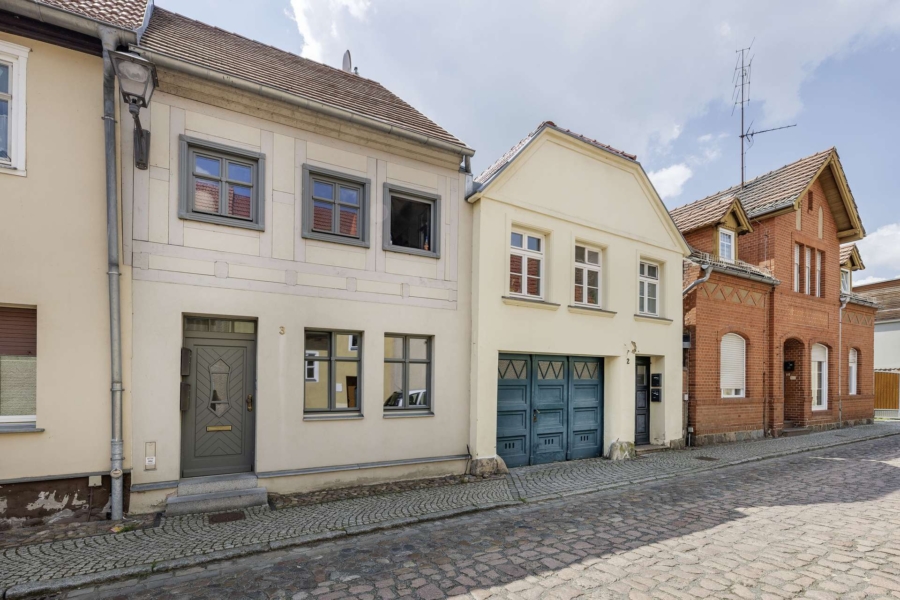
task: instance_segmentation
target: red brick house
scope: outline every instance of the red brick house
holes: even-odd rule
[[[694,445],[750,439],[787,432],[822,429],[871,422],[874,417],[873,345],[875,302],[851,291],[849,274],[842,276],[842,271],[864,268],[853,242],[864,238],[865,232],[836,150],[832,148],[765,174],[743,184],[670,211],[673,218],[694,252],[684,264],[685,383],[688,441]]]

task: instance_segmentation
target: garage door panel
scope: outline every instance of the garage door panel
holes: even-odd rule
[[[527,465],[530,461],[530,448],[531,388],[530,361],[527,357],[512,355],[500,355],[498,363],[498,405],[497,428],[497,454],[511,467]]]
[[[524,411],[504,411],[502,412],[498,412],[498,431],[523,431],[527,429],[527,413]]]
[[[587,427],[595,427],[599,425],[599,407],[576,407],[573,411],[573,416],[572,423],[573,429],[583,429]]]
[[[596,457],[602,454],[603,407],[602,396],[603,363],[601,359],[575,357],[570,358],[572,378],[570,382],[570,430],[568,459]]]
[[[599,431],[596,429],[588,429],[590,430],[579,431],[577,430],[573,432],[573,451],[579,451],[586,450],[591,451],[599,446]]]

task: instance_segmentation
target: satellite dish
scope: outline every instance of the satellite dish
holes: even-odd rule
[[[349,49],[343,54],[342,70],[349,73],[352,72],[352,67],[351,54]]]

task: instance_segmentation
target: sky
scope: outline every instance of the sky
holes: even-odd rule
[[[740,183],[740,113],[733,110],[733,78],[737,49],[751,45],[753,59],[747,120],[755,130],[797,124],[790,129],[759,135],[746,156],[748,179],[832,146],[837,149],[868,234],[859,246],[867,269],[854,275],[854,283],[900,277],[900,178],[894,176],[900,159],[900,76],[900,2],[889,0],[756,0],[752,2],[713,1],[601,0],[254,0],[156,0],[156,5],[338,68],[347,48],[361,76],[376,80],[476,150],[472,170],[477,174],[545,119],[636,155],[670,209]]]

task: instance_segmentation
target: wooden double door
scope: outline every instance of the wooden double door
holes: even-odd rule
[[[603,360],[598,358],[546,355],[500,354],[498,363],[497,451],[509,467],[538,464],[599,456],[602,451],[603,405]]]

